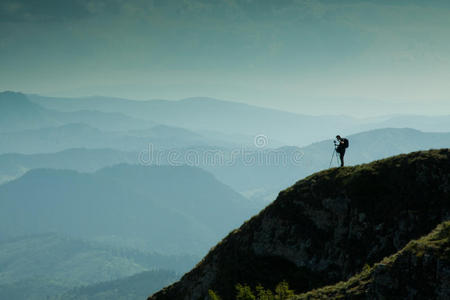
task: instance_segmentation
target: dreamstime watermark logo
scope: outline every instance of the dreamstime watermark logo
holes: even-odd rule
[[[269,140],[267,136],[262,134],[259,134],[254,137],[254,145],[258,148],[263,148],[267,146],[269,141]]]
[[[207,147],[203,148],[179,149],[162,150],[157,148],[152,144],[148,144],[148,148],[139,153],[139,163],[145,165],[166,165],[177,166],[184,165],[202,167],[227,167],[240,165],[245,167],[262,166],[300,166],[304,153],[295,147],[288,147],[273,149],[267,147],[269,140],[267,136],[261,134],[254,137],[254,147],[247,147],[243,146],[239,148],[225,149],[213,148]]]

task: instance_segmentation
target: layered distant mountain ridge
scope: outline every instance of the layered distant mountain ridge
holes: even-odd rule
[[[393,115],[366,119],[346,116],[310,116],[233,102],[201,97],[173,101],[161,100],[138,101],[100,97],[78,98],[53,98],[13,92],[0,92],[0,298],[20,300],[63,299],[117,299],[138,300],[175,281],[215,244],[232,230],[277,198],[277,194],[301,179],[314,173],[337,165],[332,139],[337,133],[346,136],[351,142],[344,161],[350,166],[413,151],[450,147],[450,119],[449,115],[431,116]],[[321,289],[312,296],[323,297],[353,295],[348,286],[377,296],[377,274],[371,261],[362,269],[335,268],[344,270],[329,281],[319,273],[320,283],[311,271],[304,277],[287,261],[271,254],[268,261],[249,257],[250,263],[243,262],[239,246],[228,257],[236,257],[244,267],[262,274],[253,281],[240,278],[238,282],[253,287],[257,281],[271,290],[280,278],[287,279],[300,298],[313,287]],[[209,286],[226,300],[235,291],[230,282],[238,272],[231,271],[218,279],[226,279],[222,288],[216,284]],[[395,241],[395,249],[388,253],[387,273],[397,270],[395,253],[402,247]],[[331,269],[327,274],[335,273],[321,258],[311,262]],[[262,273],[261,265],[270,267],[274,276]],[[227,261],[225,270],[232,270],[234,261]],[[446,288],[428,284],[428,289],[437,290]],[[307,217],[302,224],[312,231]],[[420,250],[429,251],[427,241]],[[340,171],[331,176],[348,176]],[[405,249],[404,253],[416,253],[414,249]],[[295,225],[286,235],[297,232]],[[265,211],[274,211],[272,203]],[[255,280],[261,277],[274,281]]]

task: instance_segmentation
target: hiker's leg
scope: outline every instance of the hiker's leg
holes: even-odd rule
[[[346,153],[342,152],[340,153],[341,167],[345,166],[344,165],[344,154]]]

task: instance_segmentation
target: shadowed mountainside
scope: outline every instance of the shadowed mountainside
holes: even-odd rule
[[[443,149],[401,155],[368,164],[322,171],[302,180],[280,193],[276,201],[229,235],[221,242],[191,271],[178,282],[151,296],[148,300],[175,299],[207,299],[208,289],[213,289],[225,299],[234,299],[234,284],[245,283],[254,286],[259,283],[272,290],[279,281],[286,280],[296,292],[304,292],[350,278],[361,270],[365,264],[371,265],[400,250],[410,241],[430,232],[435,226],[450,217],[450,153],[448,149]]]
[[[385,299],[389,297],[399,299],[450,299],[450,222],[448,221],[439,225],[429,234],[417,240],[409,242],[406,247],[372,266],[366,266],[362,272],[352,277],[348,281],[325,287],[295,297],[291,300],[341,299]]]

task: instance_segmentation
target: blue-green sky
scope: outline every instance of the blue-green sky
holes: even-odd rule
[[[49,95],[72,96],[104,95],[140,99],[164,98],[175,99],[197,96],[207,96],[308,113],[344,113],[356,115],[361,114],[361,104],[372,99],[381,102],[369,102],[367,115],[402,112],[415,113],[450,113],[450,1],[394,0],[272,0],[69,0],[0,0],[0,90],[12,90]]]

